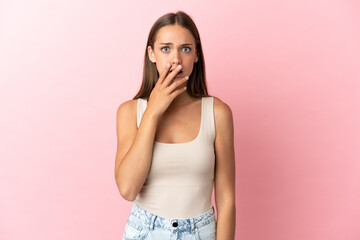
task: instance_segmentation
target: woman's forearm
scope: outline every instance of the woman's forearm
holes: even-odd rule
[[[231,203],[232,204],[226,203],[220,207],[217,213],[217,224],[216,239],[219,240],[234,240],[235,236],[236,215],[236,209],[235,204]]]

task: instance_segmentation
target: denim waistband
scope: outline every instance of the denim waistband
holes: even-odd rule
[[[198,216],[191,218],[184,219],[168,218],[161,217],[146,210],[140,206],[134,201],[133,204],[130,215],[130,218],[135,217],[143,222],[144,225],[150,229],[153,229],[154,227],[163,228],[168,230],[172,232],[181,231],[188,231],[193,232],[197,229],[210,223],[215,220],[214,209],[213,205],[210,210]]]

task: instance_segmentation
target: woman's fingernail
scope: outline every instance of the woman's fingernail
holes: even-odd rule
[[[167,67],[170,67],[170,63],[167,63]]]
[[[185,76],[185,79],[188,80],[189,78],[189,76]]]
[[[176,68],[181,69],[182,66],[180,65]]]

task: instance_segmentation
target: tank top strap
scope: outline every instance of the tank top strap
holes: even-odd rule
[[[137,128],[139,128],[141,120],[147,106],[147,100],[142,98],[138,98],[137,101]]]
[[[204,112],[203,113],[203,117],[202,115],[203,120],[204,128],[203,126],[204,133],[203,133],[206,137],[208,139],[214,140],[215,138],[215,124],[213,107],[214,103],[214,97],[212,96],[208,97],[203,97],[203,106],[202,108]]]

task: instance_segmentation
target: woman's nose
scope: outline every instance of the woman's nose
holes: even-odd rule
[[[179,57],[177,56],[173,56],[172,61],[171,60],[172,64],[181,64],[181,61]]]
[[[181,61],[179,57],[179,54],[175,51],[173,56],[172,59],[172,64],[181,64]]]
[[[172,62],[172,64],[177,65],[181,64],[181,61],[177,59],[173,59]]]

